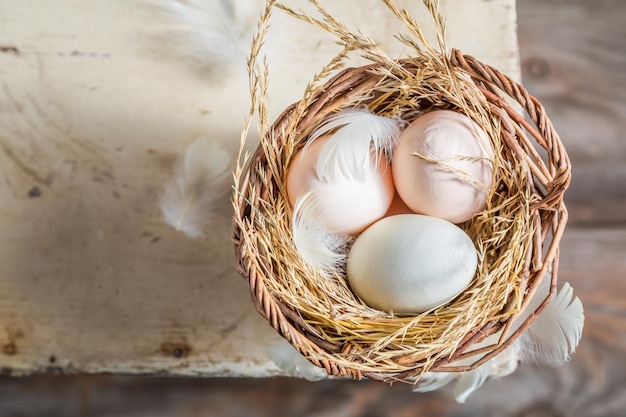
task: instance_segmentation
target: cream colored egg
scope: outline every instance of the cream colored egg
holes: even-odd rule
[[[290,203],[293,208],[298,198],[308,191],[315,190],[318,200],[318,214],[323,218],[327,230],[332,233],[355,235],[361,232],[373,223],[384,216],[391,204],[394,193],[394,188],[391,168],[385,157],[381,155],[377,169],[372,169],[362,178],[338,176],[331,181],[318,178],[316,171],[317,160],[322,149],[330,137],[325,135],[311,143],[304,153],[300,151],[293,158],[288,168],[287,175],[287,190]]]
[[[357,238],[348,254],[347,275],[351,289],[369,306],[384,311],[392,311],[396,313],[420,313],[442,305],[450,301],[458,295],[469,285],[475,274],[477,263],[477,253],[472,241],[464,231],[450,222],[433,217],[415,214],[402,214],[385,218],[372,225]]]
[[[445,219],[455,223],[466,221],[486,207],[487,193],[492,181],[492,170],[493,148],[485,131],[468,117],[454,111],[433,111],[418,118],[403,131],[393,152],[393,178],[398,193],[406,204],[415,212]],[[416,153],[428,159],[417,157]]]

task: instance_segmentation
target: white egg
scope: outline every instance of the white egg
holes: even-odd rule
[[[403,214],[383,218],[368,228],[357,238],[348,255],[347,274],[350,287],[368,306],[384,311],[392,311],[396,313],[420,313],[447,303],[461,293],[470,283],[474,277],[477,265],[477,253],[472,241],[464,231],[450,222],[429,216],[414,214]]]
[[[415,212],[445,219],[455,223],[464,222],[486,207],[487,193],[492,181],[492,166],[490,161],[493,157],[493,148],[485,131],[468,117],[459,113],[445,110],[431,112],[419,117],[402,132],[393,154],[393,179],[398,193],[404,202]],[[417,157],[415,153],[425,156],[428,160]]]

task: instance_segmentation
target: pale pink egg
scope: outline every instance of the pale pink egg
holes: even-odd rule
[[[493,148],[485,131],[468,117],[454,111],[433,111],[417,118],[402,133],[394,150],[392,171],[396,190],[402,199],[412,211],[447,220],[454,223],[464,222],[486,207],[488,190],[492,182],[492,170]],[[428,159],[417,157],[416,153]]]
[[[316,171],[317,162],[322,149],[331,136],[324,136],[313,141],[305,152],[299,151],[293,158],[288,168],[287,175],[287,189],[290,205],[294,207],[298,198],[308,191],[315,190],[319,205],[317,211],[328,232],[341,234],[356,235],[384,216],[391,204],[394,194],[394,188],[391,167],[384,156],[380,155],[378,166],[374,169],[370,169],[367,174],[361,178],[353,176],[349,177],[338,175],[329,180],[319,178]]]

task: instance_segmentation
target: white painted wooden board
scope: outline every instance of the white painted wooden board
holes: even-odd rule
[[[171,175],[175,162],[193,140],[204,135],[235,152],[248,101],[243,51],[254,28],[262,1],[172,0],[0,0],[0,367],[4,373],[27,374],[53,368],[71,372],[160,373],[195,375],[267,376],[278,372],[263,349],[279,338],[257,314],[249,300],[246,283],[235,273],[228,198],[223,199],[211,236],[198,240],[189,239],[162,223],[157,202],[164,183]],[[448,0],[441,3],[449,24],[448,43],[519,79],[514,0]],[[307,81],[338,48],[321,33],[281,17],[275,21],[268,43],[271,85],[270,110],[273,115],[298,98]],[[388,44],[399,27],[377,0],[329,2],[335,14],[380,41],[393,55],[401,52]],[[235,41],[232,48],[217,49],[211,34],[224,27]],[[413,4],[419,21],[428,21],[424,7],[407,0],[398,4]],[[217,4],[229,6],[216,13]]]

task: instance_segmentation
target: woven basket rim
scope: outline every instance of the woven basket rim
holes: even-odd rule
[[[433,371],[462,372],[475,369],[510,345],[532,322],[554,295],[557,281],[559,257],[558,248],[567,220],[567,211],[562,197],[569,184],[571,171],[567,152],[540,102],[528,93],[526,89],[498,70],[453,48],[449,60],[454,69],[468,75],[487,101],[492,110],[498,112],[503,120],[509,120],[502,125],[503,137],[508,138],[506,145],[524,158],[530,176],[539,189],[540,199],[535,199],[529,209],[535,224],[533,243],[534,249],[530,251],[524,285],[520,312],[524,309],[547,272],[551,270],[550,294],[517,330],[507,335],[512,320],[511,316],[504,320],[496,318],[468,332],[462,340],[458,340],[453,354],[445,358],[440,358],[427,369]],[[304,354],[316,365],[325,369],[328,374],[338,376],[350,376],[357,379],[364,377],[385,382],[400,381],[414,383],[423,372],[418,359],[412,366],[399,367],[397,372],[381,372],[363,371],[356,361],[353,367],[332,359],[334,355],[346,355],[351,347],[347,345],[339,346],[325,339],[321,333],[313,328],[301,314],[279,301],[264,283],[272,271],[271,258],[267,253],[251,250],[255,240],[250,237],[256,232],[250,219],[259,208],[268,191],[259,180],[256,164],[266,156],[260,144],[243,174],[233,198],[235,209],[233,220],[235,249],[239,272],[248,282],[255,307],[277,332]],[[308,125],[310,115],[323,116],[376,83],[378,75],[372,71],[384,64],[372,63],[360,67],[346,68],[327,81],[324,88],[312,99],[306,116],[301,121],[299,134],[306,137],[314,126]],[[515,141],[516,129],[525,131],[546,153],[545,160],[537,160],[530,145]],[[271,127],[270,132],[284,132],[297,103],[293,103],[279,116]],[[501,329],[503,336],[496,344],[472,351],[471,346]],[[504,98],[503,93],[515,100],[528,114],[529,122]],[[448,365],[478,354],[484,355],[469,365]],[[410,58],[398,61],[404,68],[415,64],[415,60]]]

